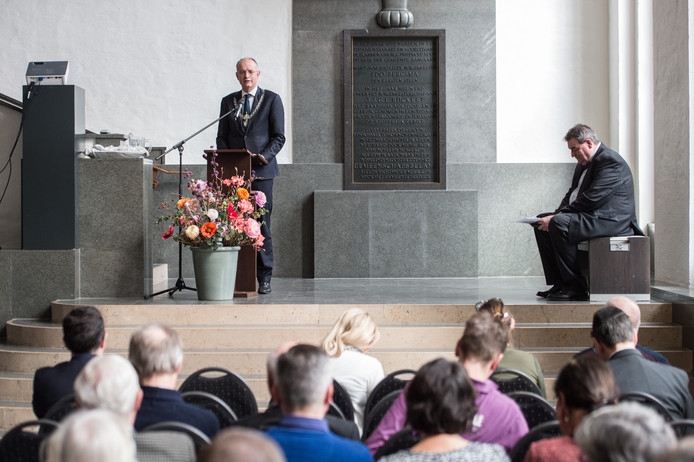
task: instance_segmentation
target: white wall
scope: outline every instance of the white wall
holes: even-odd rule
[[[497,132],[498,162],[573,162],[563,138],[568,128],[579,122],[589,124],[604,142],[614,148],[610,141],[609,56],[608,2],[604,0],[497,0]]]
[[[285,104],[287,134],[291,135],[291,0],[257,0],[252,2],[237,0],[122,0],[116,1],[64,0],[3,0],[0,18],[0,92],[21,101],[28,61],[69,60],[69,83],[85,88],[87,129],[94,131],[106,130],[149,138],[153,146],[169,147],[191,135],[218,117],[221,97],[240,88],[234,74],[234,65],[241,56],[252,56],[258,61],[261,72],[259,86],[279,92]],[[184,144],[184,163],[204,163],[201,151],[215,144],[216,129],[216,124]],[[279,161],[285,163],[291,160],[291,136],[279,156]],[[178,163],[177,151],[167,154],[167,163]]]

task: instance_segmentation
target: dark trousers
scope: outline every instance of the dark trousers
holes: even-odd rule
[[[547,285],[560,284],[568,290],[587,291],[587,284],[585,278],[581,276],[578,263],[578,252],[577,245],[568,243],[568,231],[572,214],[555,214],[550,223],[547,231],[542,231],[535,227],[534,231]]]
[[[261,226],[261,232],[265,239],[263,248],[258,251],[257,258],[257,279],[259,283],[266,282],[270,282],[272,276],[272,272],[274,264],[274,259],[271,232],[271,215],[273,204],[273,179],[267,179],[261,180],[257,179],[252,184],[253,191],[260,191],[264,193],[267,199],[265,207],[267,211],[260,219],[264,222]]]

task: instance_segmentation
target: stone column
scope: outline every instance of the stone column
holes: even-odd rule
[[[693,62],[688,33],[692,26],[689,22],[692,15],[688,10],[693,6],[685,0],[674,0],[665,2],[653,1],[654,67],[655,184],[655,280],[691,287],[694,286],[694,222],[692,207],[694,193],[692,173],[692,140],[694,117],[690,104],[692,87],[690,81]]]

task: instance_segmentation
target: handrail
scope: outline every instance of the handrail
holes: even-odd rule
[[[161,172],[166,174],[179,175],[181,171],[168,171],[162,168],[155,165],[153,165],[153,189],[157,189],[158,181],[156,180],[156,176],[158,172]]]

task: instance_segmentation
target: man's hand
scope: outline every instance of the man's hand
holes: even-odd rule
[[[549,223],[552,218],[555,215],[549,215],[541,218],[539,220],[537,224],[539,226],[537,226],[539,230],[547,232],[548,230]]]

